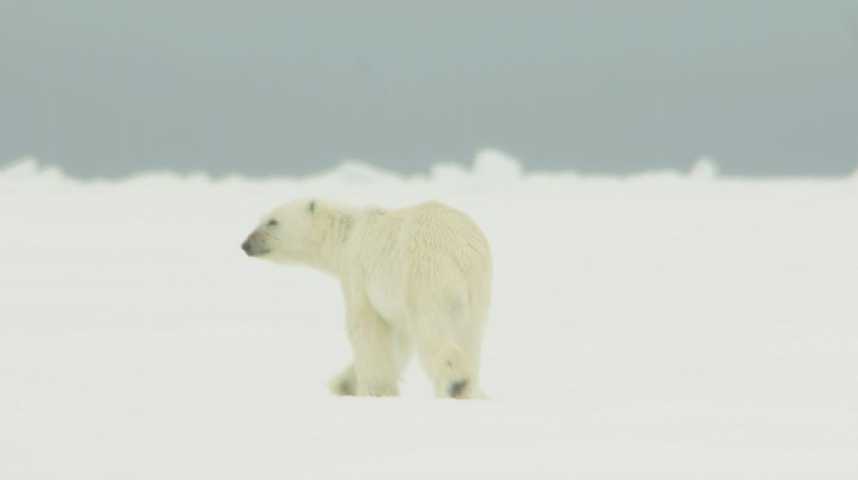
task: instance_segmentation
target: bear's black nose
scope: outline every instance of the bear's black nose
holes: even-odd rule
[[[249,240],[247,240],[243,242],[241,246],[242,250],[247,254],[250,255],[250,244]]]

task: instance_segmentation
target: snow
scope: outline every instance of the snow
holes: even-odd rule
[[[523,174],[517,160],[487,150],[472,169],[437,169],[428,175],[407,178],[357,163],[310,178],[259,180],[151,173],[120,181],[79,182],[30,158],[0,172],[0,476],[7,479],[462,478],[855,478],[858,473],[858,247],[858,185],[853,179],[740,180],[719,175],[709,159],[688,173],[662,172],[619,178],[556,174]],[[310,195],[391,207],[434,198],[464,209],[482,225],[492,243],[496,262],[494,303],[485,348],[483,382],[489,401],[434,400],[422,372],[412,365],[398,399],[334,398],[324,390],[328,379],[349,361],[336,281],[311,270],[275,266],[246,258],[238,246],[268,207],[291,198]]]

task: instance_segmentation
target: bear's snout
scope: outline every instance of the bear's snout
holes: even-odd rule
[[[249,256],[255,256],[264,254],[268,252],[264,245],[264,242],[260,239],[260,235],[256,232],[254,232],[242,243],[241,247],[244,252]]]

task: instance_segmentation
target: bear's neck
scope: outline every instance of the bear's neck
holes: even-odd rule
[[[351,238],[356,218],[356,212],[348,211],[337,211],[324,212],[329,216],[330,228],[322,242],[318,257],[315,263],[317,268],[332,274],[339,277],[346,270],[347,254],[347,246]]]

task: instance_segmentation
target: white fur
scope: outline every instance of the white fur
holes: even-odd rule
[[[479,362],[483,328],[490,300],[491,278],[491,257],[488,242],[477,225],[463,213],[435,202],[394,210],[356,209],[320,202],[303,200],[286,204],[269,214],[247,240],[244,248],[251,255],[281,263],[303,263],[331,273],[340,279],[347,309],[347,326],[355,360],[329,384],[337,395],[397,396],[400,375],[415,349],[439,397],[473,398],[482,396],[479,386]]]

